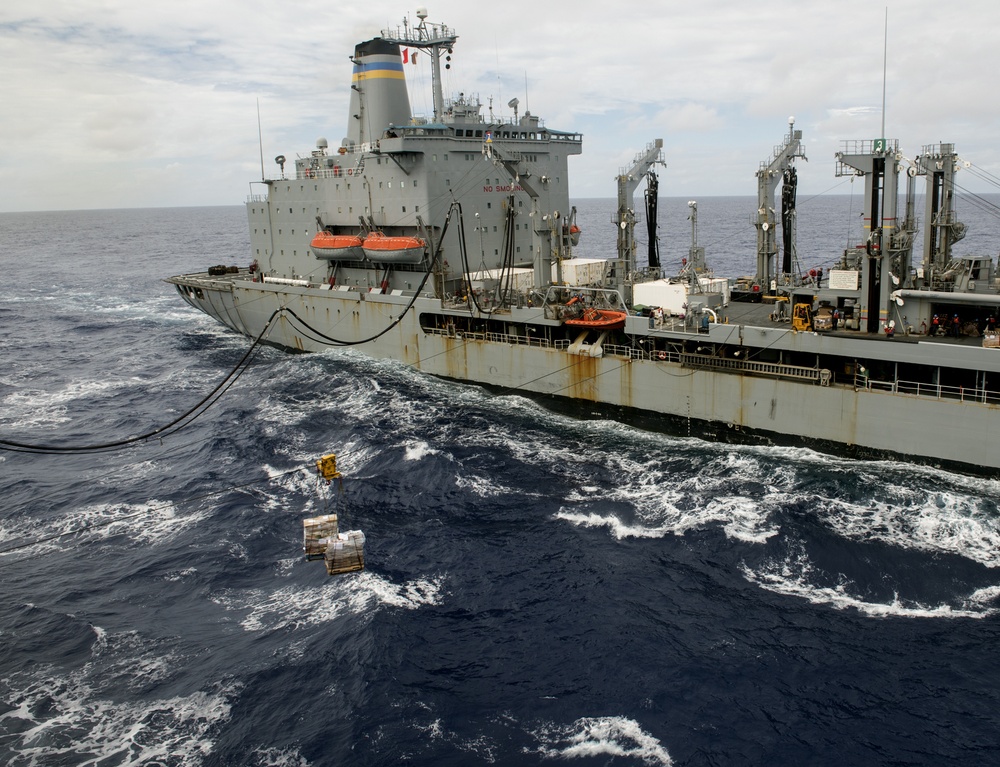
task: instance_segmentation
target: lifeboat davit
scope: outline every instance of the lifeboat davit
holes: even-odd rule
[[[602,309],[587,308],[579,318],[565,320],[565,324],[571,326],[607,330],[612,330],[624,328],[627,316],[626,312]]]
[[[317,258],[334,261],[343,260],[360,261],[364,258],[363,241],[359,235],[341,235],[333,234],[324,230],[316,234],[313,238],[310,246],[313,253]]]
[[[423,259],[426,247],[425,241],[419,237],[407,236],[388,236],[381,232],[373,232],[364,239],[363,245],[364,253],[371,261],[379,263],[404,264],[419,264]]]

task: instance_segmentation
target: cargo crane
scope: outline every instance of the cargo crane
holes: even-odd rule
[[[631,286],[635,278],[636,267],[636,245],[634,235],[636,216],[633,206],[633,195],[641,182],[655,164],[665,165],[662,151],[663,139],[656,139],[637,155],[631,167],[617,175],[617,208],[613,222],[618,229],[617,244],[617,258],[611,262],[607,281],[610,287],[617,288],[626,302],[631,302]]]
[[[776,147],[772,158],[757,171],[758,185],[758,207],[751,220],[757,230],[757,262],[756,273],[751,283],[742,286],[743,300],[760,300],[764,293],[775,293],[798,285],[800,281],[797,262],[795,239],[795,192],[797,177],[793,163],[796,158],[807,159],[801,143],[802,131],[794,129],[794,117],[790,117],[788,133],[782,144]],[[775,209],[775,193],[779,182],[783,182],[781,222],[783,234],[783,257],[780,271],[776,270],[775,257],[778,251],[776,231],[778,220]]]

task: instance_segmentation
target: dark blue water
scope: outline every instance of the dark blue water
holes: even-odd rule
[[[0,454],[0,763],[12,765],[596,765],[958,765],[998,763],[1000,748],[1000,541],[999,482],[895,462],[859,462],[797,449],[725,446],[553,413],[526,399],[443,382],[348,351],[292,356],[268,349],[214,407],[178,434],[107,454],[63,456]],[[144,433],[190,408],[236,364],[249,343],[186,307],[161,277],[220,263],[245,263],[248,244],[242,207],[0,215],[0,440],[92,444]],[[752,198],[701,200],[701,244],[720,273],[753,272]],[[302,518],[334,509],[345,528],[366,531],[365,572],[329,579],[320,563],[300,559]],[[853,202],[844,196],[816,204],[831,218],[829,243],[806,241],[816,265],[828,265],[847,241]],[[586,257],[614,243],[608,201],[580,201]],[[685,199],[664,205],[664,250],[679,259],[689,245]],[[339,455],[344,491],[326,495],[309,469],[328,451]]]

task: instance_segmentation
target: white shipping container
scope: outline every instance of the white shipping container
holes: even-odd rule
[[[685,312],[684,306],[687,302],[688,296],[688,285],[684,284],[671,283],[666,280],[658,280],[650,282],[641,283],[633,285],[633,304],[654,307],[661,307],[664,311],[677,316]]]
[[[471,273],[468,276],[474,290],[492,289],[496,283],[505,273],[498,269],[496,270],[488,270]],[[522,292],[530,290],[534,284],[534,270],[530,268],[516,268],[509,270],[514,291]]]
[[[576,286],[598,285],[602,283],[607,266],[607,261],[603,259],[594,259],[574,258],[564,260],[561,265],[563,282],[567,285]],[[553,280],[557,276],[553,267]]]

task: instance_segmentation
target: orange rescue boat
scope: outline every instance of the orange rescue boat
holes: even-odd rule
[[[324,230],[317,233],[312,240],[310,246],[313,253],[317,258],[329,260],[348,260],[359,261],[363,259],[364,255],[362,238],[358,235],[336,235]]]
[[[373,232],[364,239],[363,247],[365,255],[373,262],[399,264],[417,264],[423,260],[426,244],[424,240],[418,237],[408,236],[388,236],[381,232]]]
[[[605,309],[587,308],[581,317],[565,320],[565,324],[577,327],[606,330],[612,330],[624,328],[627,316],[626,312]]]

